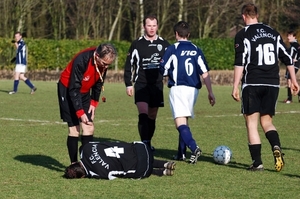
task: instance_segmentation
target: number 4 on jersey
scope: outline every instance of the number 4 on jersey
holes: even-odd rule
[[[120,158],[120,154],[124,154],[124,148],[120,148],[116,146],[115,147],[111,147],[104,149],[104,151],[106,155],[106,156],[111,157],[113,157]]]

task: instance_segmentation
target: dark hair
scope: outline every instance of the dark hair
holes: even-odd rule
[[[185,38],[189,37],[190,32],[189,28],[189,24],[187,22],[183,21],[180,21],[174,25],[173,29],[175,34],[176,34],[176,31],[180,37]]]
[[[14,34],[14,35],[18,34],[22,36],[22,33],[20,31],[16,31]]]
[[[75,162],[77,163],[74,163],[69,166],[65,169],[65,172],[63,177],[67,178],[68,179],[80,178],[85,177],[86,174],[84,168],[82,167],[80,162]]]
[[[96,49],[96,51],[98,55],[96,55],[100,58],[103,58],[108,55],[113,61],[116,58],[117,54],[117,52],[115,48],[112,44],[108,43],[102,43],[104,44],[100,44]]]
[[[286,33],[289,35],[293,35],[295,37],[297,35],[297,31],[293,30],[290,30]]]
[[[152,14],[148,15],[143,19],[143,26],[147,25],[146,24],[146,19],[155,20],[157,21],[157,25],[158,24],[158,20],[156,16]]]
[[[252,18],[258,17],[257,16],[258,12],[258,8],[252,3],[247,3],[249,4],[245,4],[242,8],[241,13],[243,15],[247,15],[251,17]]]

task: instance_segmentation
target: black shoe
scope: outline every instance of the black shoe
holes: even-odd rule
[[[145,140],[143,141],[142,142],[149,147],[152,152],[156,151],[155,150],[155,148],[151,145],[151,141]]]
[[[154,152],[155,150],[156,149],[152,146],[150,146],[151,151]]]
[[[35,86],[33,89],[32,87],[30,94],[34,94],[37,89]]]
[[[264,168],[262,164],[258,165],[260,166],[255,167],[252,165],[254,164],[250,165],[249,169],[248,167],[247,170],[252,171],[264,171]]]
[[[280,147],[276,145],[275,147],[274,145],[273,151],[275,166],[275,170],[279,172],[281,171],[284,165],[284,161],[283,156],[284,155],[281,151]]]
[[[199,147],[197,147],[193,154],[191,156],[189,162],[191,164],[196,164],[198,159],[201,155],[202,152]]]
[[[177,155],[175,155],[173,156],[173,160],[181,161],[185,161],[186,160],[186,156],[183,154],[181,157]]]

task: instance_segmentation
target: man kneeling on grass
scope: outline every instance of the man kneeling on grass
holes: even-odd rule
[[[159,176],[173,176],[176,162],[171,162],[154,159],[153,153],[149,147],[142,142],[135,142],[131,143],[121,142],[90,142],[83,147],[80,156],[80,161],[72,164],[65,169],[64,177],[69,179],[76,178],[88,178],[107,179],[112,180],[116,178],[126,178],[139,179],[149,177],[151,174]]]

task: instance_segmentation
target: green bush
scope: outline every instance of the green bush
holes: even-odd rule
[[[85,48],[93,46],[98,46],[99,44],[108,41],[100,40],[57,40],[35,39],[25,38],[25,42],[27,43],[28,51],[28,68],[31,70],[50,70],[63,69],[76,53],[77,53]],[[234,52],[233,43],[233,39],[196,39],[198,40],[191,40],[202,49],[204,53],[210,68],[214,70],[225,70],[233,68]],[[9,62],[15,55],[15,49],[10,39],[0,38],[0,65],[1,69],[13,69],[15,65]],[[123,69],[126,58],[127,52],[130,46],[130,42],[124,41],[110,41],[116,48],[118,52],[118,58],[116,62],[110,66],[110,69],[119,70]]]
[[[204,53],[210,69],[217,70],[231,70],[233,69],[234,59],[234,43],[233,39],[203,39],[199,40],[193,40],[194,43],[201,48]]]

